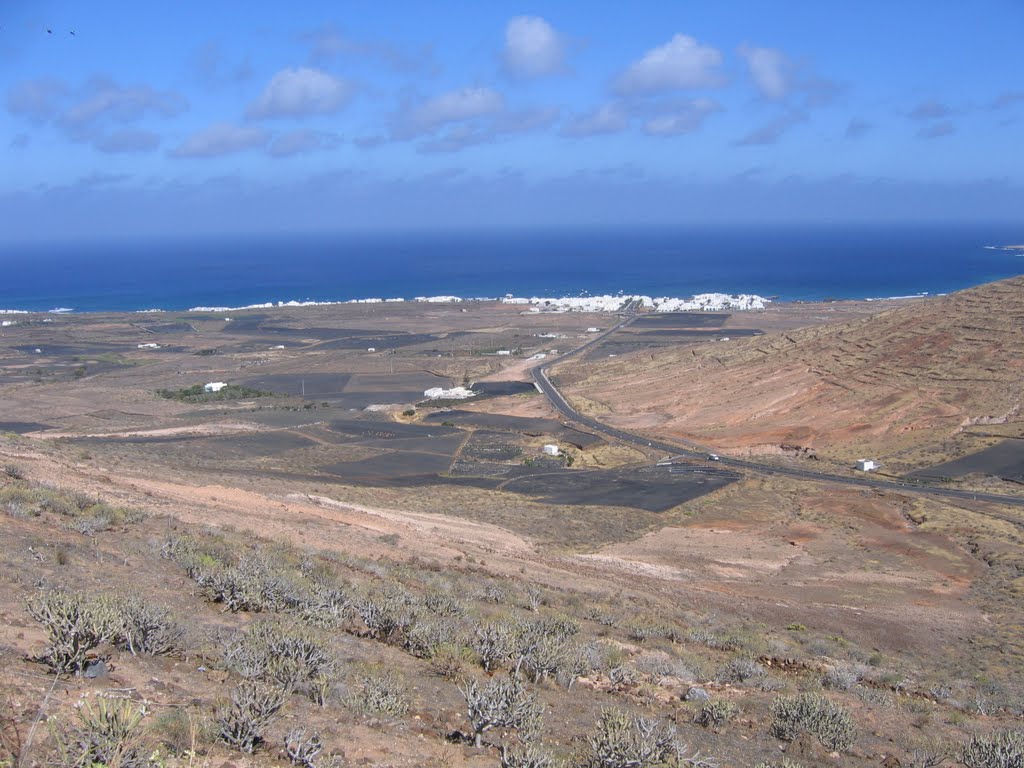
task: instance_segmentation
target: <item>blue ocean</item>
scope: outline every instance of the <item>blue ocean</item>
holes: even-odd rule
[[[227,306],[294,300],[339,301],[360,298],[453,295],[469,298],[512,295],[552,297],[615,293],[684,297],[703,292],[754,293],[784,301],[881,297],[942,293],[1024,273],[1024,253],[985,247],[1024,243],[1024,225],[891,225],[749,226],[639,230],[441,232],[156,239],[133,241],[0,245],[0,308],[39,311],[64,308],[85,312]]]

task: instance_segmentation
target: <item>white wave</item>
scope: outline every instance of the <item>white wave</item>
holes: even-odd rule
[[[928,297],[932,295],[928,292],[917,293],[917,294],[897,296],[881,297],[875,297],[865,298],[865,301],[879,301],[902,300]],[[935,294],[938,295],[945,295],[943,294]]]

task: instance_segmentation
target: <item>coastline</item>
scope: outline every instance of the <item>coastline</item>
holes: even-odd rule
[[[451,295],[382,298],[374,297],[331,301],[297,300],[280,300],[233,306],[195,306],[183,309],[167,309],[154,307],[145,309],[100,309],[78,310],[67,307],[58,307],[46,310],[0,309],[0,314],[11,318],[0,322],[3,328],[18,324],[19,319],[28,315],[128,313],[132,314],[197,313],[215,313],[238,312],[266,309],[314,307],[372,304],[424,303],[429,304],[498,303],[508,305],[523,305],[529,313],[611,313],[623,311],[633,304],[652,312],[715,311],[749,311],[766,309],[769,304],[812,303],[833,303],[837,301],[859,301],[876,302],[927,298],[946,294],[925,292],[905,295],[881,297],[822,298],[817,300],[769,298],[758,294],[730,294],[717,292],[697,294],[687,297],[653,297],[640,294],[548,297],[462,297]]]

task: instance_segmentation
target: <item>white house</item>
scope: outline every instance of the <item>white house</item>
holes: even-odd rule
[[[860,471],[869,472],[878,468],[878,464],[874,460],[866,459],[861,459],[856,462],[856,469]]]
[[[211,382],[204,385],[204,392],[211,393],[215,393],[220,391],[228,385],[224,382]]]
[[[545,444],[543,447],[543,452],[548,455],[555,456],[559,456],[559,448],[557,444]]]

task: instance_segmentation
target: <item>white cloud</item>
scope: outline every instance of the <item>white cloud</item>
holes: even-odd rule
[[[910,118],[916,120],[934,120],[947,119],[957,113],[954,110],[945,104],[932,100],[919,103],[909,114]]]
[[[127,129],[113,132],[96,138],[93,143],[94,147],[101,152],[110,153],[130,153],[145,152],[154,150],[162,143],[159,135],[150,131],[135,129]]]
[[[918,137],[925,139],[935,139],[951,135],[957,130],[955,125],[952,121],[944,120],[922,127],[918,132]]]
[[[581,137],[622,132],[629,126],[630,116],[620,103],[606,103],[592,111],[576,117],[568,122],[561,130],[561,135],[571,137]]]
[[[63,124],[73,130],[84,128],[103,118],[108,118],[114,121],[124,123],[140,120],[149,111],[166,118],[178,115],[187,108],[187,101],[181,95],[171,92],[160,92],[148,86],[122,87],[107,79],[95,79],[89,84],[87,97],[72,106],[59,118]]]
[[[492,142],[502,137],[531,132],[549,127],[558,118],[559,108],[549,107],[510,112],[505,112],[492,119],[458,125],[437,138],[422,144],[418,148],[421,153],[432,153],[455,152],[471,146]]]
[[[407,138],[414,135],[429,133],[446,124],[497,114],[504,110],[504,100],[501,94],[487,87],[469,87],[447,92],[421,103],[410,110],[399,133]]]
[[[62,103],[68,95],[69,87],[60,81],[49,77],[36,80],[29,80],[18,83],[9,90],[7,97],[7,109],[11,114],[24,116],[34,120],[45,121],[53,118],[59,113]]]
[[[768,99],[777,100],[785,98],[791,88],[789,78],[792,67],[789,60],[783,52],[776,49],[750,46],[744,43],[738,50],[739,54],[745,59],[751,76],[763,96]]]
[[[697,99],[669,113],[653,117],[644,124],[644,132],[650,135],[668,137],[695,132],[701,128],[704,122],[710,115],[724,110],[719,103],[711,99]]]
[[[553,27],[542,17],[518,16],[513,18],[507,23],[505,33],[505,45],[503,57],[506,68],[512,73],[524,77],[536,77],[558,73],[563,69],[564,47],[562,39]]]
[[[259,98],[246,110],[246,117],[253,119],[284,117],[302,117],[337,113],[346,105],[354,89],[348,82],[317,69],[303,67],[284,69],[274,75]]]
[[[723,60],[722,54],[714,47],[703,45],[692,37],[677,33],[668,43],[650,50],[640,59],[629,66],[616,80],[615,87],[618,92],[625,94],[645,93],[696,88],[713,88],[725,85],[725,79],[719,70]]]
[[[222,121],[192,135],[171,153],[175,157],[205,158],[224,155],[264,146],[268,138],[267,133],[260,128],[233,125]]]
[[[340,137],[334,134],[306,129],[302,129],[284,133],[274,139],[268,150],[269,154],[274,157],[285,157],[322,150],[334,148],[340,143]]]
[[[774,144],[780,140],[785,133],[795,126],[807,120],[807,114],[801,111],[793,111],[779,116],[749,133],[734,143],[739,146],[753,146]]]

